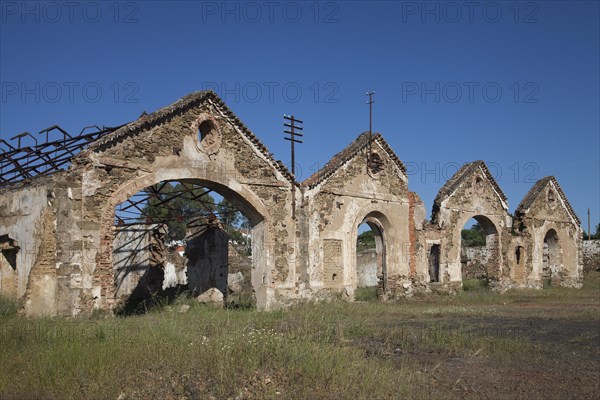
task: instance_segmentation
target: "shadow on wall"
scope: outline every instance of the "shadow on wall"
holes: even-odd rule
[[[219,289],[226,301],[228,288],[228,272],[229,260],[228,256],[229,240],[229,236],[222,228],[219,224],[213,224],[209,223],[201,223],[197,228],[192,227],[188,232],[187,244],[184,255],[187,259],[187,272],[188,286],[193,295],[198,295],[212,288]]]
[[[164,276],[164,266],[163,268],[165,249],[164,240],[166,236],[166,226],[159,224],[131,224],[117,227],[113,243],[113,256],[115,267],[115,293],[118,305],[116,314],[133,314],[143,312],[153,303],[154,298],[162,288],[162,284]]]
[[[17,256],[20,249],[16,241],[12,239],[7,235],[0,235],[0,293],[7,297],[16,299],[18,296],[17,283],[18,285],[17,260]]]
[[[185,249],[182,245],[169,248],[164,244],[166,230],[163,224],[145,225],[137,224],[118,228],[114,241],[115,279],[116,291],[119,304],[116,313],[120,315],[142,314],[154,309],[170,304],[179,297],[196,297],[214,288],[222,294],[222,302],[230,308],[249,308],[254,304],[252,287],[249,281],[251,270],[251,261],[249,257],[241,256],[230,242],[230,238],[219,223],[205,222],[189,226]]]
[[[164,279],[164,269],[156,266],[154,267],[146,268],[146,272],[141,277],[137,285],[129,297],[122,303],[115,313],[118,315],[133,315],[145,313],[155,308],[159,308],[171,303],[177,298],[183,294],[188,293],[189,289],[187,285],[178,285],[164,289],[161,287]]]

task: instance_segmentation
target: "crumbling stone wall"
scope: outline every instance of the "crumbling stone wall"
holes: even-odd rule
[[[285,167],[275,162],[257,138],[211,93],[201,93],[189,96],[172,105],[137,120],[91,144],[89,148],[75,157],[67,171],[52,177],[51,189],[39,189],[36,211],[29,214],[35,220],[19,222],[18,194],[9,194],[3,202],[3,214],[13,220],[2,219],[2,232],[26,243],[39,243],[38,247],[57,246],[50,262],[55,267],[52,272],[44,270],[41,256],[34,255],[31,262],[21,265],[36,270],[31,275],[41,275],[37,282],[48,281],[41,289],[32,288],[32,305],[45,291],[44,298],[56,297],[55,305],[45,300],[48,310],[30,309],[33,314],[76,314],[82,311],[90,312],[93,308],[110,309],[115,305],[114,265],[112,250],[115,206],[145,187],[167,180],[189,180],[217,190],[250,217],[253,237],[253,285],[256,289],[257,307],[267,309],[277,306],[276,290],[294,285],[294,264],[289,262],[296,250],[293,239],[295,228],[289,207],[291,203],[291,178]],[[45,198],[50,191],[54,196],[46,231],[56,228],[45,241],[42,232],[40,211],[47,203]],[[211,125],[205,141],[199,141],[198,128],[208,120]],[[26,231],[38,226],[36,233]],[[39,177],[39,182],[49,182],[43,177]]]
[[[583,272],[600,271],[600,240],[587,240],[583,242]]]
[[[526,253],[527,273],[523,286],[534,287],[543,287],[545,265],[552,249],[548,249],[548,244],[544,244],[546,239],[556,233],[556,264],[547,278],[550,284],[571,287],[580,287],[582,283],[583,264],[582,231],[578,219],[574,213],[557,181],[552,177],[546,177],[537,182],[518,207],[515,214],[515,226],[517,234],[525,239],[521,244]]]
[[[0,255],[2,275],[2,284],[1,291],[3,295],[15,299],[22,299],[26,292],[29,281],[30,273],[35,263],[42,241],[42,235],[44,228],[44,213],[48,206],[52,192],[50,187],[43,185],[30,185],[25,187],[7,188],[0,192],[0,249],[5,255]]]
[[[224,299],[231,292],[238,295],[243,291],[253,292],[249,278],[252,270],[251,258],[241,256],[234,247],[219,221],[201,218],[191,222],[188,226],[188,232],[185,240],[186,245],[180,248],[178,246],[166,247],[167,227],[162,224],[130,224],[121,226],[117,225],[113,245],[113,258],[115,265],[116,304],[119,309],[135,309],[137,304],[150,300],[153,295],[168,295],[172,292],[176,294],[184,290],[196,295],[204,293],[208,289],[215,288],[222,292]]]
[[[512,220],[508,212],[508,207],[505,197],[497,185],[483,162],[479,161],[464,165],[444,186],[436,198],[431,222],[440,230],[440,282],[451,290],[457,290],[462,285],[461,240],[461,231],[465,225],[471,218],[475,218],[483,225],[486,232],[486,246],[489,250],[486,275],[492,287],[502,287],[508,273],[505,261],[507,257],[504,244],[510,236],[510,231]]]
[[[461,267],[463,279],[479,279],[487,277],[487,271],[486,266],[489,260],[490,252],[485,246],[467,247],[463,246],[461,250]]]
[[[410,269],[408,257],[403,254],[409,242],[408,209],[408,193],[406,176],[399,161],[390,156],[387,145],[379,135],[372,141],[372,150],[378,154],[379,161],[377,171],[372,171],[367,168],[366,151],[368,144],[368,134],[363,134],[342,152],[335,156],[330,163],[303,183],[304,203],[308,220],[308,248],[310,285],[315,291],[342,292],[351,299],[357,286],[356,245],[359,225],[369,217],[373,223],[381,226],[385,246],[384,261],[385,269],[382,273],[381,285],[384,290],[383,297],[393,296],[404,289],[403,284],[409,282]]]
[[[109,239],[107,226],[112,222],[115,204],[123,200],[138,190],[160,181],[172,179],[193,179],[203,186],[215,189],[226,196],[249,216],[253,225],[253,245],[259,247],[252,254],[256,254],[253,283],[259,287],[257,300],[262,307],[269,308],[275,300],[270,292],[278,285],[282,285],[288,277],[289,268],[285,258],[279,255],[283,248],[287,253],[289,231],[293,227],[287,209],[290,203],[290,183],[239,131],[214,104],[202,103],[173,116],[159,126],[155,126],[121,143],[100,146],[89,151],[87,157],[108,161],[103,168],[94,168],[87,173],[104,182],[94,196],[101,204],[89,209],[90,217],[102,220],[103,240]],[[197,128],[204,121],[210,121],[214,126],[214,139],[219,145],[205,148],[202,143],[198,143]],[[100,270],[111,269],[110,255],[102,251],[98,260]],[[105,167],[124,163],[139,164],[140,168],[109,168]],[[110,290],[110,281],[101,285],[107,294]],[[97,210],[104,210],[100,216]]]
[[[343,294],[350,299],[359,283],[356,256],[357,227],[365,221],[377,227],[381,244],[380,298],[385,299],[410,295],[418,290],[455,291],[462,286],[460,232],[467,220],[475,216],[488,227],[488,260],[486,272],[496,288],[521,287],[541,287],[544,267],[544,240],[550,232],[556,232],[557,250],[551,283],[578,287],[581,283],[583,247],[579,222],[554,177],[541,179],[522,202],[514,216],[509,215],[506,198],[482,161],[465,164],[443,187],[435,200],[431,222],[426,221],[423,203],[416,194],[408,191],[407,170],[380,134],[362,134],[313,176],[298,185],[281,162],[275,161],[263,145],[211,91],[192,94],[175,103],[105,135],[71,160],[70,169],[47,176],[42,176],[0,190],[0,291],[20,299],[29,315],[75,315],[95,309],[113,310],[121,294],[115,284],[115,267],[120,261],[113,253],[115,233],[115,207],[144,188],[168,180],[194,183],[221,193],[250,219],[252,237],[251,283],[259,309],[272,309],[297,301]],[[169,277],[167,287],[183,285],[181,256],[160,248],[162,271]],[[439,261],[439,280],[435,275],[432,259]]]
[[[246,249],[242,246],[235,245],[230,242],[229,246],[228,257],[229,262],[227,283],[228,287],[228,294],[227,299],[230,304],[236,304],[246,306],[255,305],[256,301],[254,295],[251,281],[252,265],[252,256],[247,254]]]

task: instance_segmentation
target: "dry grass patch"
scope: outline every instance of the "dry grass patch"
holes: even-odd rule
[[[599,369],[600,273],[587,275],[583,290],[552,288],[544,291],[511,291],[501,295],[489,292],[466,292],[454,297],[427,296],[393,303],[366,302],[350,303],[339,301],[305,305],[270,313],[251,310],[214,309],[185,300],[141,316],[119,317],[28,319],[18,316],[13,302],[0,301],[1,346],[0,359],[0,394],[5,398],[82,399],[211,399],[354,399],[431,398],[479,398],[492,395],[500,389],[489,386],[500,376],[519,390],[507,393],[505,398],[525,392],[533,398],[559,394],[562,387],[572,387],[574,397],[596,397],[598,384],[589,373]],[[186,314],[177,312],[181,303],[192,306]],[[457,386],[467,391],[455,392]]]

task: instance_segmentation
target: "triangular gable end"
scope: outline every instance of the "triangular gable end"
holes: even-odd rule
[[[352,142],[345,148],[330,159],[323,167],[301,183],[301,186],[311,189],[325,182],[330,177],[367,148],[369,141],[369,132],[363,132]],[[394,164],[400,177],[403,181],[407,182],[406,172],[406,168],[400,159],[395,153],[380,133],[374,133],[371,140],[371,146],[377,146],[383,152],[388,155]]]
[[[526,215],[537,198],[538,199],[545,191],[546,187],[552,186],[559,195],[560,201],[563,207],[567,212],[572,221],[576,225],[580,226],[580,221],[569,202],[558,182],[554,176],[546,176],[536,182],[525,196],[515,211],[516,216]]]
[[[125,138],[137,135],[151,128],[176,115],[183,113],[191,108],[196,107],[204,103],[208,103],[214,106],[217,111],[244,137],[248,140],[253,147],[278,171],[291,183],[294,183],[294,178],[285,165],[280,161],[275,161],[266,147],[243,123],[213,91],[203,91],[190,94],[170,105],[162,108],[152,113],[142,116],[136,120],[131,122],[91,143],[86,150],[79,153],[74,159],[80,159],[89,156],[90,153],[100,151],[104,148]]]
[[[452,196],[473,173],[480,171],[484,177],[488,180],[493,190],[500,201],[503,208],[508,211],[508,203],[507,198],[492,175],[484,161],[480,160],[464,164],[442,187],[435,198],[432,213],[435,218],[437,212],[441,207],[442,202]]]

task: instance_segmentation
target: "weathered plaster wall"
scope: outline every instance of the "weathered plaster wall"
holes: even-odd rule
[[[357,288],[374,287],[378,285],[378,279],[377,275],[378,265],[378,257],[376,249],[368,249],[357,253]]]
[[[311,285],[315,290],[323,289],[326,291],[343,292],[351,299],[357,286],[356,245],[358,226],[366,217],[371,217],[382,226],[385,245],[385,263],[386,269],[382,283],[385,287],[386,295],[390,295],[402,289],[402,284],[407,282],[410,272],[409,259],[407,255],[409,240],[407,184],[406,178],[385,152],[376,140],[372,148],[379,153],[383,163],[382,170],[375,175],[367,171],[365,151],[360,152],[347,161],[328,178],[316,186],[305,191],[305,202],[308,206],[308,219],[309,273]]]
[[[583,265],[582,230],[562,191],[553,177],[546,177],[537,182],[526,198],[526,208],[523,204],[518,207],[515,223],[519,235],[526,239],[522,244],[526,252],[526,261],[529,266],[526,270],[525,286],[534,287],[542,287],[545,279],[550,279],[550,284],[571,287],[580,287],[582,283]],[[544,244],[546,238],[554,236],[556,232],[556,251],[552,250],[553,239]],[[549,257],[552,264],[548,275],[545,271],[549,265]]]
[[[2,262],[2,285],[1,290],[3,295],[19,299],[25,295],[32,269],[38,256],[43,238],[44,222],[44,213],[48,207],[48,196],[53,191],[44,185],[32,185],[15,190],[5,190],[0,193],[0,236],[4,235],[18,246],[15,263],[16,271],[11,267],[1,254]],[[53,219],[49,218],[48,223]]]
[[[442,230],[440,237],[441,252],[440,257],[440,282],[448,287],[459,288],[462,282],[461,259],[461,231],[467,222],[474,217],[480,218],[484,223],[492,224],[491,229],[497,233],[493,236],[487,236],[487,240],[492,240],[489,244],[493,250],[488,265],[488,279],[492,279],[492,286],[502,286],[507,277],[508,269],[505,265],[507,255],[505,254],[506,244],[509,239],[512,220],[507,210],[507,205],[500,197],[497,191],[482,168],[478,167],[474,172],[467,176],[457,188],[447,197],[441,201],[440,207],[433,217],[438,228]]]
[[[113,258],[115,265],[115,281],[116,289],[115,296],[118,307],[151,299],[152,294],[164,293],[170,289],[187,290],[194,294],[201,294],[211,288],[217,288],[226,299],[230,290],[236,294],[245,291],[253,292],[249,279],[251,272],[251,258],[241,256],[229,241],[229,237],[218,223],[204,223],[189,229],[184,249],[166,248],[165,241],[167,235],[166,226],[161,224],[132,224],[116,227],[113,243]]]
[[[148,297],[151,292],[158,290],[163,286],[164,272],[166,262],[165,257],[164,238],[166,231],[164,225],[154,224],[149,225],[143,224],[132,224],[124,226],[117,226],[115,230],[115,236],[113,240],[113,254],[115,285],[115,298],[117,303],[127,300],[136,290],[145,292],[137,295],[142,298]],[[161,282],[150,282],[153,276],[159,278]],[[153,273],[152,269],[162,269],[157,273]]]
[[[122,142],[91,152],[89,158],[102,164],[87,170],[86,174],[102,184],[89,199],[88,215],[90,220],[101,220],[103,228],[112,221],[115,205],[144,187],[165,180],[192,179],[203,186],[217,190],[248,215],[253,225],[253,259],[254,267],[252,281],[256,288],[259,307],[268,308],[276,305],[274,290],[291,282],[290,270],[294,267],[289,265],[287,255],[296,251],[289,243],[289,238],[293,233],[293,225],[289,213],[291,191],[289,182],[284,179],[238,130],[217,108],[207,103],[177,115],[160,125]],[[212,120],[216,127],[214,140],[220,145],[207,148],[198,143],[197,127],[202,120]],[[102,254],[98,260],[101,272],[111,268],[110,254]],[[101,285],[105,293],[109,292],[110,282],[106,281]],[[113,167],[124,163],[135,164],[135,168]],[[104,229],[103,240],[110,240],[110,230]]]

